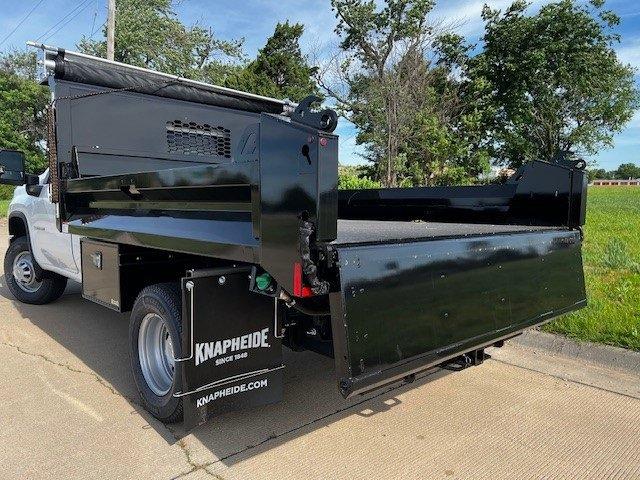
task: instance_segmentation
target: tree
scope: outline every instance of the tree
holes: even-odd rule
[[[243,58],[242,48],[243,40],[219,40],[214,34],[212,29],[197,24],[188,28],[177,17],[173,9],[171,0],[117,0],[116,9],[115,52],[115,60],[123,63],[148,68],[189,78],[223,84],[227,76],[238,66],[234,63]],[[80,51],[97,56],[106,57],[106,41],[83,37],[78,46]],[[106,26],[103,32],[106,37]]]
[[[639,167],[632,163],[626,163],[620,165],[614,173],[614,178],[619,179],[640,179],[640,167]]]
[[[0,57],[0,71],[26,79],[36,82],[37,78],[37,60],[35,52],[27,52],[15,51],[13,52],[9,52],[1,56]]]
[[[386,0],[382,10],[378,10],[375,2],[366,0],[331,0],[338,19],[336,33],[342,37],[341,48],[349,54],[343,68],[355,66],[354,73],[345,75],[350,90],[347,98],[341,98],[329,90],[341,103],[341,107],[351,114],[351,119],[360,129],[357,142],[368,146],[370,159],[380,165],[380,175],[388,186],[396,186],[400,144],[400,132],[405,123],[405,114],[409,112],[410,96],[416,90],[410,86],[414,78],[410,69],[404,68],[400,60],[419,50],[426,31],[426,17],[433,7],[433,0],[408,1],[404,0]],[[398,47],[403,49],[402,54],[398,55]]]
[[[591,169],[587,170],[587,173],[589,182],[590,182],[597,179],[611,179],[612,177],[610,172],[608,172],[604,169],[600,168],[596,169]]]
[[[380,182],[371,179],[370,173],[366,167],[360,166],[339,166],[338,172],[339,176],[338,189],[367,189],[382,188]]]
[[[311,94],[318,94],[318,87],[313,78],[317,69],[309,65],[307,58],[301,52],[300,39],[304,31],[304,25],[297,23],[291,24],[287,21],[283,23],[278,23],[273,34],[267,41],[265,46],[259,51],[255,60],[248,64],[246,68],[238,71],[235,80],[232,75],[225,84],[232,87],[276,98],[287,98],[296,102]]]
[[[124,63],[268,96],[298,101],[312,93],[317,93],[317,87],[312,78],[315,71],[301,51],[299,42],[304,30],[302,24],[278,23],[273,34],[255,60],[249,63],[243,51],[244,39],[232,40],[222,40],[216,37],[212,29],[201,25],[185,26],[177,17],[172,8],[172,0],[118,0],[116,8],[115,60]],[[92,40],[84,37],[77,46],[81,52],[106,57],[106,40]]]
[[[588,3],[564,0],[545,5],[534,15],[526,15],[528,4],[525,0],[517,0],[503,12],[485,7],[482,16],[486,23],[482,53],[469,60],[464,74],[469,80],[483,85],[485,96],[488,92],[494,99],[495,115],[488,119],[486,130],[490,136],[491,153],[498,163],[516,167],[527,161],[538,159],[551,161],[559,152],[574,151],[582,155],[596,153],[602,148],[611,146],[613,134],[621,130],[631,118],[635,109],[640,105],[632,68],[621,63],[616,56],[614,46],[620,39],[614,30],[620,19],[613,13],[604,9],[604,0],[592,0]]]
[[[46,124],[44,112],[49,102],[49,94],[47,88],[40,85],[35,81],[35,71],[36,59],[34,53],[10,53],[0,57],[0,149],[13,149],[23,151],[26,157],[26,170],[31,173],[41,173],[46,167],[46,160],[44,152],[44,143],[46,136]]]
[[[340,112],[358,127],[357,143],[366,146],[366,156],[376,167],[376,176],[387,186],[437,184],[456,182],[468,183],[474,175],[488,167],[487,156],[479,155],[480,149],[469,149],[469,138],[463,130],[471,117],[464,117],[458,97],[458,88],[448,64],[438,63],[439,49],[435,26],[428,22],[427,17],[435,3],[429,0],[386,0],[381,9],[374,1],[356,0],[333,0],[332,4],[338,19],[337,32],[340,36],[344,58],[336,61],[339,79],[345,86],[335,86],[321,77],[321,86],[337,100]]]

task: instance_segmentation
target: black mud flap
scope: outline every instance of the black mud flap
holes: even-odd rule
[[[275,304],[273,298],[249,292],[249,269],[241,268],[193,272],[190,276],[182,280],[183,297],[182,344],[183,358],[178,360],[182,375],[182,391],[174,395],[183,397],[185,429],[190,429],[206,421],[216,414],[231,410],[274,403],[282,399],[282,341],[274,334]]]
[[[337,246],[341,291],[331,294],[332,327],[337,375],[341,392],[346,398],[410,376],[414,373],[443,363],[464,353],[480,349],[561,314],[585,306],[586,300],[581,253],[581,239],[579,231],[558,230],[550,231],[387,244]]]

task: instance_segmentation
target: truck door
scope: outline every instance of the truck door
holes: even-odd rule
[[[50,187],[49,176],[45,175],[42,190],[38,198],[34,201],[32,219],[32,243],[36,259],[41,266],[46,269],[51,267],[71,273],[78,273],[78,268],[74,258],[72,244],[72,235],[67,232],[65,224],[62,232],[58,231],[56,220],[56,205],[50,201]]]
[[[182,391],[174,395],[183,397],[185,429],[189,429],[204,422],[216,414],[226,411],[278,402],[282,397],[282,344],[276,324],[276,300],[272,297],[250,292],[250,267],[190,272],[189,277],[182,279],[183,297],[182,346],[183,358],[177,359],[182,376]]]

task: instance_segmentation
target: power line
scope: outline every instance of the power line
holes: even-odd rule
[[[36,42],[46,38],[49,38],[49,34],[60,25],[68,18],[72,15],[80,12],[82,7],[87,5],[90,0],[85,0],[79,3],[57,22],[36,39]]]
[[[87,0],[87,1],[81,9],[77,11],[65,22],[58,28],[53,32],[46,37],[44,41],[48,41],[47,40],[55,35],[63,28],[73,20],[88,7],[91,1],[92,0]]]
[[[93,17],[92,24],[89,36],[90,39],[92,37],[95,31],[95,26],[97,17],[98,9],[98,1],[96,0]]]
[[[104,22],[93,32],[89,38],[89,39],[93,39],[93,38],[95,35],[97,33],[106,26],[107,22],[105,19],[105,22]]]
[[[35,10],[36,8],[42,4],[44,0],[39,0],[25,16],[18,23],[0,42],[0,46],[2,46],[12,35],[29,17]]]
[[[86,7],[91,0],[85,0],[78,4],[70,11],[56,23],[36,39],[36,41],[40,41],[46,37],[49,38],[49,33],[53,31],[57,27],[68,18],[75,13],[76,14],[80,12],[81,7]]]

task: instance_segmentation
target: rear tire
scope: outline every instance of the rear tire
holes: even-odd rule
[[[41,280],[35,279],[37,264],[31,253],[28,239],[24,236],[15,239],[10,245],[5,255],[4,261],[5,283],[15,298],[21,302],[28,304],[40,305],[50,303],[58,299],[64,293],[68,279],[53,272],[43,271]]]
[[[183,414],[182,399],[172,396],[175,392],[180,390],[182,382],[180,370],[172,359],[181,357],[181,291],[177,284],[168,283],[152,285],[143,289],[135,301],[132,311],[129,332],[131,365],[138,391],[144,408],[162,422],[173,423],[182,420]]]

